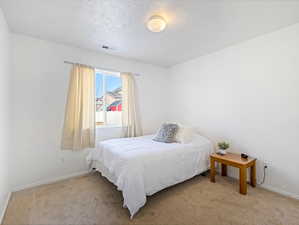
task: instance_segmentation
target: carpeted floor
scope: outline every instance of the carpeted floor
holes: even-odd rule
[[[146,205],[138,212],[134,219],[130,221],[128,211],[122,207],[122,197],[120,192],[110,183],[98,173],[87,175],[14,193],[10,201],[4,220],[4,224],[26,224],[47,225],[70,224],[87,225],[91,224],[116,225],[130,224],[151,225],[245,225],[299,225],[299,201],[292,199],[258,188],[249,187],[247,196],[238,194],[238,181],[217,176],[217,183],[210,183],[208,177],[198,176],[188,181],[162,191],[148,198]]]

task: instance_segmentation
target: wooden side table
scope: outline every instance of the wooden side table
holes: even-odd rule
[[[226,177],[227,173],[227,165],[239,168],[239,177],[240,193],[243,194],[247,194],[247,168],[250,168],[250,183],[252,187],[256,187],[256,159],[254,158],[248,157],[248,159],[243,159],[239,154],[229,153],[225,154],[227,155],[219,155],[215,153],[211,155],[210,154],[211,169],[210,174],[210,178],[211,182],[215,182],[216,169],[215,168],[215,162],[221,163],[221,175]]]

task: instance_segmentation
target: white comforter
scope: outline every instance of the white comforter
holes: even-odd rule
[[[124,201],[124,206],[128,208],[132,217],[146,202],[146,195],[151,195],[165,188],[183,181],[207,170],[209,165],[209,156],[213,148],[211,142],[207,139],[196,135],[191,144],[167,143],[156,142],[152,140],[152,136],[146,136],[134,138],[127,138],[115,139],[99,142],[96,149],[92,150],[87,157],[87,161],[94,164],[92,166],[97,168],[101,173],[117,186],[118,190],[122,190]]]

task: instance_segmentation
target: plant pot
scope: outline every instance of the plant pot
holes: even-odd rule
[[[225,155],[227,154],[226,150],[220,149],[216,152],[218,153],[216,154]]]

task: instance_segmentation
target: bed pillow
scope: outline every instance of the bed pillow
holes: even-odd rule
[[[177,131],[176,137],[176,141],[179,143],[186,144],[191,143],[195,132],[194,133],[194,129],[190,127],[179,126],[178,133]]]
[[[169,123],[164,123],[159,130],[153,139],[154,141],[167,143],[171,143],[176,142],[176,136],[179,126],[177,124]]]

